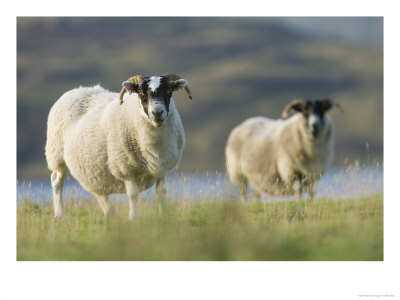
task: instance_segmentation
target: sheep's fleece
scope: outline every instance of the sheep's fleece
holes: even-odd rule
[[[225,151],[227,171],[231,181],[240,186],[242,201],[247,201],[247,183],[255,190],[255,199],[258,200],[260,194],[267,194],[276,196],[297,194],[299,198],[303,190],[307,191],[312,198],[314,194],[314,183],[321,178],[332,161],[334,150],[334,134],[331,119],[326,114],[322,121],[323,126],[317,138],[313,138],[305,117],[302,113],[298,112],[286,120],[275,120],[263,117],[256,117],[248,119],[233,129],[229,137]]]
[[[127,97],[123,105],[119,105],[118,94],[108,91],[98,85],[93,87],[82,87],[66,92],[54,105],[49,113],[46,153],[49,168],[53,171],[68,168],[73,176],[78,180],[85,189],[97,195],[108,195],[114,193],[126,193],[124,180],[133,177],[141,192],[154,184],[156,180],[165,176],[167,172],[175,168],[179,164],[185,141],[184,132],[180,117],[171,98],[169,114],[164,126],[156,128],[144,119],[140,111],[140,102],[136,93]]]

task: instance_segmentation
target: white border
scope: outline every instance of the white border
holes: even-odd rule
[[[2,163],[1,182],[6,191],[2,198],[1,223],[0,299],[121,299],[125,298],[150,299],[170,298],[179,299],[360,299],[359,294],[396,294],[395,300],[400,298],[400,292],[398,287],[399,251],[398,233],[399,225],[399,199],[396,187],[397,182],[399,126],[397,120],[399,98],[397,89],[399,72],[398,15],[397,6],[375,1],[284,1],[259,5],[260,1],[203,1],[191,3],[187,1],[154,1],[150,11],[143,1],[86,2],[73,0],[61,2],[47,1],[17,1],[3,5],[1,22],[2,52],[1,56],[3,92],[2,140]],[[15,124],[16,58],[16,16],[125,15],[138,15],[245,16],[384,16],[385,32],[385,147],[385,262],[184,262],[180,263],[134,262],[16,262],[15,243],[15,184],[16,130],[9,124]]]

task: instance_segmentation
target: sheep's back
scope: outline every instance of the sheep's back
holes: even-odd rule
[[[66,165],[66,147],[80,149],[87,142],[97,138],[90,134],[92,128],[97,131],[99,126],[96,123],[96,115],[99,116],[108,103],[117,98],[117,94],[108,91],[99,86],[93,87],[81,87],[67,92],[60,97],[58,101],[54,104],[49,113],[46,148],[46,156],[50,170],[54,170]]]
[[[60,127],[64,129],[71,125],[93,108],[101,108],[108,104],[118,94],[107,91],[98,85],[93,87],[81,87],[67,92],[61,96],[51,109],[49,115],[49,126]]]
[[[259,144],[264,139],[266,134],[269,130],[269,127],[274,126],[275,121],[264,117],[255,117],[246,120],[233,129],[228,139],[226,151],[227,170],[231,180],[236,183],[244,177],[248,177],[249,170],[254,169],[253,165],[259,164],[258,160],[260,156],[259,151],[261,151]],[[255,151],[258,153],[253,153]]]
[[[276,136],[279,135],[281,121],[262,117],[258,117],[249,120],[246,127],[246,131],[244,131],[244,136],[246,136],[246,147],[242,155],[242,164],[243,172],[249,177],[263,177],[271,178],[272,176],[271,172],[274,172],[274,161],[277,155],[276,150]]]

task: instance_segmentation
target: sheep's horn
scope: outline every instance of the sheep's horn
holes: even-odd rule
[[[131,81],[135,83],[139,83],[143,81],[144,77],[145,76],[140,75],[136,75],[128,79],[128,81]],[[126,90],[124,86],[121,90],[121,91],[119,95],[120,104],[124,103],[123,102],[123,97],[127,90]]]
[[[294,99],[294,100],[287,104],[283,110],[281,115],[283,119],[286,119],[289,115],[289,114],[294,107],[298,105],[304,105],[306,104],[306,100],[304,99]]]
[[[178,75],[171,73],[167,73],[161,76],[167,77],[169,81],[174,81],[180,79],[181,79],[183,78]],[[192,99],[191,91],[190,90],[188,86],[186,84],[185,88],[184,88],[190,99]]]
[[[344,112],[343,107],[340,105],[341,104],[335,101],[332,102],[332,107],[337,107],[343,114]]]

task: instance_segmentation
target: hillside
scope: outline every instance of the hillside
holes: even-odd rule
[[[262,115],[278,118],[285,104],[294,98],[303,97],[312,99],[327,96],[332,97],[341,103],[345,110],[345,115],[336,110],[331,113],[337,129],[336,165],[357,159],[369,163],[376,159],[382,161],[383,147],[383,44],[362,44],[315,38],[292,30],[267,18],[17,18],[17,169],[19,178],[47,176],[44,152],[47,114],[52,104],[66,91],[80,85],[91,85],[99,83],[107,89],[119,91],[122,81],[135,74],[152,75],[173,72],[180,74],[189,81],[194,100],[189,102],[183,93],[177,93],[175,99],[184,124],[187,142],[180,169],[184,171],[224,170],[224,148],[230,129],[249,116]]]

